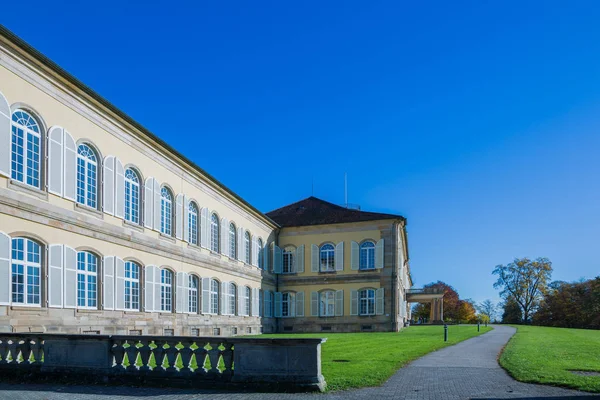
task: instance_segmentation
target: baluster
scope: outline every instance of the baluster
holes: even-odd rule
[[[232,375],[233,371],[232,364],[233,366],[233,358],[234,352],[232,343],[224,342],[223,344],[224,348],[221,352],[224,364],[224,369],[222,373],[224,377],[228,377]]]
[[[178,372],[176,365],[177,356],[179,352],[177,346],[180,342],[173,340],[169,340],[171,341],[166,341],[169,347],[165,350],[168,364],[168,366],[166,370],[167,372],[174,373]]]
[[[183,347],[179,352],[181,355],[182,368],[180,370],[181,373],[190,374],[193,372],[191,364],[192,355],[194,354],[194,350],[191,347],[193,343],[192,341],[182,341],[181,343]]]
[[[194,351],[194,353],[197,365],[197,369],[194,371],[196,376],[205,377],[207,374],[208,370],[204,367],[206,359],[208,353],[205,348],[206,344],[205,342],[197,342],[197,347]]]
[[[7,363],[8,341],[6,337],[0,337],[0,364],[7,364]]]
[[[125,350],[123,346],[125,341],[121,340],[115,339],[111,348],[111,352],[114,357],[114,368],[121,371],[125,370],[125,366],[123,365]]]
[[[17,347],[21,354],[23,359],[22,364],[31,364],[29,360],[31,353],[31,339],[29,338],[24,338],[21,344],[20,340]]]
[[[164,354],[165,350],[163,346],[164,346],[165,342],[162,340],[155,340],[155,343],[157,347],[153,350],[156,365],[153,371],[162,373],[166,369],[162,366],[164,359]]]
[[[8,343],[8,347],[7,360],[7,362],[9,358],[12,359],[8,362],[13,363],[18,363],[18,340],[14,338],[7,338]]]
[[[127,371],[137,371],[138,369],[136,364],[138,351],[137,344],[137,340],[128,340],[129,347],[126,348],[125,351],[127,355],[129,363],[127,367]]]
[[[39,337],[35,337],[34,339],[33,337],[33,342],[31,345],[31,351],[33,355],[34,361],[35,363],[40,364],[43,362],[43,339]]]
[[[220,358],[219,342],[209,342],[209,346],[212,348],[207,351],[209,358],[211,366],[211,370],[207,371],[210,375],[220,374],[220,371],[218,369],[219,358]]]
[[[152,353],[152,348],[150,347],[151,341],[149,340],[142,340],[140,341],[144,344],[143,345],[139,350],[142,366],[140,367],[140,371],[150,371],[151,369],[149,363],[150,357]]]

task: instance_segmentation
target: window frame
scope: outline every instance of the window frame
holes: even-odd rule
[[[319,249],[319,272],[335,272],[335,246],[331,243],[326,243],[321,245]],[[326,268],[324,268],[324,258],[326,262]],[[325,258],[323,257],[325,252]]]
[[[188,221],[185,222],[188,224],[188,237],[186,238],[188,242],[193,245],[199,245],[199,223],[200,211],[198,206],[194,201],[190,201],[188,207]]]
[[[45,129],[39,117],[32,111],[22,108],[17,108],[11,112],[11,130],[10,155],[11,167],[10,176],[12,180],[16,181],[35,189],[43,190],[44,186],[45,160],[44,154],[45,150]],[[37,156],[37,169],[31,168],[32,172],[31,181],[38,180],[37,185],[28,182],[29,178],[29,169],[28,165],[30,160],[28,156],[32,146],[34,150],[36,145],[38,150],[31,153]],[[25,114],[28,118],[28,122],[33,121],[38,131],[33,130],[29,125],[24,125],[18,121],[13,121],[17,113]],[[19,128],[22,132],[22,142],[21,146],[13,139],[18,138],[18,132]],[[38,143],[30,143],[29,139],[30,134]],[[21,172],[14,168],[15,165],[21,165]],[[20,154],[14,150],[19,147],[23,150]],[[17,162],[20,155],[21,163]],[[36,162],[33,156],[32,164]],[[21,179],[17,176],[21,173]]]
[[[324,290],[319,292],[319,317],[335,317],[335,291],[331,290]],[[323,296],[325,296],[325,302],[323,302]],[[327,312],[331,309],[331,313]],[[330,298],[326,298],[329,296],[330,294]],[[325,312],[322,311],[325,310]]]
[[[124,189],[125,197],[125,208],[124,219],[129,222],[137,225],[141,225],[141,219],[140,217],[142,208],[141,207],[142,203],[141,198],[141,192],[142,184],[141,176],[133,167],[127,167],[124,174],[125,190]],[[136,178],[134,179],[128,176],[128,172]]]
[[[42,304],[42,291],[43,287],[42,282],[42,274],[43,270],[42,266],[44,261],[44,252],[45,246],[32,238],[19,236],[11,238],[10,270],[11,276],[10,284],[11,294],[10,301],[12,305],[41,308]],[[23,246],[21,251],[23,255],[23,260],[15,258],[15,242],[23,241]],[[22,285],[22,291],[23,301],[14,301],[15,293],[20,294],[14,290],[15,285]],[[22,270],[21,274],[23,278],[21,283],[15,282],[15,266],[21,266]],[[34,250],[37,249],[37,252],[32,252],[34,260],[29,262],[29,256],[30,254],[29,247],[30,242],[34,246]],[[38,296],[38,302],[29,302],[29,296]],[[30,272],[30,268],[37,271],[37,285],[35,280],[36,275]],[[37,287],[37,292],[29,293],[32,288]],[[30,276],[33,280],[33,283],[30,283]],[[38,261],[35,261],[36,255]]]
[[[160,268],[160,282],[157,283],[160,287],[161,296],[160,297],[160,312],[169,313],[173,313],[173,279],[174,273],[170,270],[166,268]],[[166,282],[168,277],[168,282]]]
[[[376,290],[371,288],[365,288],[359,290],[358,297],[358,316],[371,316],[375,315],[376,309]],[[366,312],[363,312],[363,299],[366,305]],[[372,303],[372,312],[369,312],[370,306]],[[372,293],[372,296],[368,295]],[[367,296],[363,296],[364,293]]]
[[[138,263],[134,261],[129,260],[125,261],[124,272],[124,311],[140,311],[141,307],[140,296],[140,275],[142,270],[142,266]],[[134,297],[137,297],[137,307],[133,307],[134,303]],[[136,274],[137,278],[133,277],[134,268],[137,269]],[[128,301],[128,297],[127,292],[128,288],[130,292]],[[133,292],[137,292],[136,296]],[[135,287],[137,283],[137,288]]]
[[[210,279],[209,294],[209,314],[216,315],[219,313],[219,309],[220,283],[218,280],[212,278]]]
[[[359,249],[359,270],[366,270],[370,271],[375,269],[375,255],[376,243],[371,240],[367,240],[360,244]],[[367,254],[365,256],[366,266],[363,262],[363,254]]]
[[[199,310],[199,290],[200,280],[197,276],[193,274],[189,274],[188,277],[188,313],[194,314],[198,314]]]
[[[243,294],[244,306],[244,315],[247,316],[251,316],[251,290],[248,286],[244,286]]]
[[[291,318],[295,316],[295,312],[293,310],[295,306],[295,292],[291,292],[287,291],[289,292],[282,292],[281,301],[281,317],[284,318]],[[287,315],[284,314],[284,305],[287,305]],[[287,301],[286,299],[287,296]]]
[[[244,262],[247,264],[251,264],[251,235],[249,231],[245,231],[244,236]]]
[[[99,154],[96,150],[94,146],[87,142],[83,142],[77,145],[76,166],[76,202],[81,205],[96,210],[100,209],[100,170],[102,166]],[[86,157],[80,153],[82,148],[88,149]],[[83,175],[83,180],[81,180],[80,175]],[[83,173],[79,171],[83,167]],[[80,182],[83,186],[82,190],[80,186]],[[91,174],[90,171],[93,168],[94,170]],[[81,190],[84,194],[79,194]],[[91,159],[91,156],[96,159]]]
[[[233,259],[237,259],[237,229],[235,223],[231,222],[229,225],[229,233],[228,231],[229,237],[229,257]]]
[[[212,213],[210,220],[210,250],[216,253],[219,253],[220,247],[220,226],[219,217],[216,213]]]
[[[282,274],[293,274],[296,270],[295,266],[296,258],[296,249],[292,246],[285,246],[282,251]]]
[[[258,255],[257,253],[258,263],[258,268],[261,269],[265,269],[264,264],[264,244],[263,239],[259,237],[257,241],[257,247]]]
[[[160,214],[160,233],[167,236],[173,236],[173,192],[166,186],[161,186],[161,198],[160,205],[161,203]],[[164,196],[168,194],[168,198]]]
[[[83,250],[77,251],[76,288],[76,297],[77,303],[76,308],[80,309],[97,310],[99,301],[99,278],[98,280],[99,271],[100,257],[96,254],[90,251]],[[80,283],[80,277],[84,277],[84,301],[85,305],[80,305],[81,298],[80,295],[81,291],[79,287]],[[90,291],[90,279],[94,288],[95,295],[93,299],[94,305],[89,305],[90,301],[92,298]],[[90,265],[94,265],[95,271],[89,271]],[[84,269],[80,269],[82,262],[81,258],[83,255],[83,263]],[[91,259],[95,262],[90,263]]]
[[[227,313],[229,315],[236,315],[237,307],[237,286],[234,282],[229,282],[228,286],[227,284],[228,291],[225,295],[228,297],[227,303],[228,308]]]

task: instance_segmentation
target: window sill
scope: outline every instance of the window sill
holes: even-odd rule
[[[31,195],[43,200],[48,200],[48,193],[42,190],[12,179],[8,180],[8,187],[16,191]]]
[[[144,312],[137,310],[123,310],[123,313],[127,315],[141,316],[145,313]]]
[[[359,274],[361,272],[374,272],[378,270],[375,268],[371,268],[369,269],[360,269],[358,270]]]
[[[176,243],[176,239],[173,237],[168,235],[161,232],[159,232],[159,238],[165,240],[169,241],[173,243]]]
[[[192,244],[188,242],[188,243],[187,247],[192,249],[196,251],[201,251],[201,247],[198,245]]]
[[[101,314],[105,311],[114,311],[112,310],[99,310],[95,308],[77,308],[76,311],[78,313],[97,314]]]
[[[342,271],[319,271],[319,274],[336,274],[338,272],[344,272]]]
[[[25,304],[18,304],[16,305],[12,305],[11,304],[10,309],[14,311],[37,311],[42,310],[42,309],[41,305],[37,305],[33,304],[29,305]]]
[[[97,209],[92,208],[88,206],[78,203],[74,203],[74,210],[77,211],[86,213],[90,215],[92,215],[100,219],[103,219],[103,212]]]
[[[144,229],[142,225],[132,222],[129,221],[124,219],[122,225],[125,227],[133,229],[143,233],[144,231]]]

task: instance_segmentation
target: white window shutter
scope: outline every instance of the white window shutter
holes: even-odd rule
[[[160,286],[161,278],[161,270],[158,266],[153,266],[154,274],[153,272],[154,278],[154,283],[153,287],[154,293],[153,292],[154,300],[154,311],[158,312],[162,311],[161,296],[161,284]]]
[[[245,260],[245,250],[244,246],[245,244],[244,235],[244,231],[242,227],[238,227],[238,235],[237,244],[238,248],[237,251],[238,260],[244,262]]]
[[[252,302],[251,300],[252,308],[252,316],[259,316],[260,312],[259,307],[260,309],[260,300],[259,289],[257,288],[252,288]]]
[[[183,204],[183,240],[189,243],[190,228],[191,228],[189,224],[189,211],[190,201],[187,195],[184,195]],[[199,227],[197,226],[197,230]],[[199,220],[197,223],[198,224]]]
[[[344,291],[342,290],[337,290],[335,293],[335,316],[343,316],[343,308],[344,301],[343,297]]]
[[[356,241],[351,241],[351,270],[359,270],[360,266],[360,250],[359,245]]]
[[[296,252],[295,262],[296,270],[297,273],[304,273],[305,265],[305,256],[304,258],[305,252],[305,245],[301,245],[297,247]]]
[[[115,208],[115,216],[119,218],[124,218],[125,212],[125,186],[124,169],[123,165],[119,159],[115,157],[115,202],[114,200]]]
[[[206,314],[210,313],[211,308],[210,307],[210,278],[202,278],[202,314]]]
[[[57,244],[49,245],[48,267],[48,306],[55,308],[63,308],[63,276],[64,254],[63,245]]]
[[[103,294],[104,298],[103,301],[103,305],[105,310],[114,310],[114,283],[115,261],[115,256],[104,256],[103,271],[104,271],[103,278]]]
[[[183,226],[184,222],[184,214],[183,210],[184,202],[184,194],[180,193],[176,195],[175,208],[175,235],[177,239],[182,240],[183,238]]]
[[[154,267],[152,266],[147,266],[145,269],[145,274],[144,297],[144,308],[146,312],[153,312],[154,310]]]
[[[250,260],[250,264],[254,266],[256,266],[256,260],[255,262],[256,254],[256,239],[255,235],[252,235],[251,237],[251,241]]]
[[[11,176],[11,150],[12,146],[11,119],[11,112],[9,103],[2,93],[0,91],[0,174],[9,177]],[[11,282],[9,278],[6,282]],[[0,301],[4,301],[1,298]]]
[[[359,304],[358,291],[356,290],[351,290],[351,302],[350,315],[358,315]]]
[[[376,315],[383,315],[384,313],[384,288],[380,288],[376,290]]]
[[[304,317],[304,292],[297,292],[295,297],[296,305],[296,309],[295,316],[298,317]]]
[[[237,310],[238,308],[238,315],[243,316],[247,316],[245,308],[245,296],[244,298],[245,292],[245,287],[241,285],[237,285],[237,293],[238,305]]]
[[[209,211],[207,207],[203,207],[201,211],[201,233],[200,237],[201,241],[201,246],[205,248],[209,248],[210,238],[210,222],[208,216]]]
[[[277,317],[281,317],[282,315],[282,293],[280,292],[275,292],[274,299],[274,316]]]
[[[149,177],[145,180],[144,187],[144,226],[152,230],[154,222],[153,214],[154,204],[153,187],[154,177]]]
[[[187,283],[185,280],[185,272],[177,272],[176,279],[176,313],[180,313],[187,312],[187,309],[184,310],[184,297],[185,287]]]
[[[106,156],[103,165],[103,208],[104,212],[114,216],[115,205],[114,203],[115,195],[114,191],[115,187],[115,156]]]
[[[269,271],[270,270],[269,257],[270,246],[267,244],[266,243],[263,249],[263,268],[265,271]]]
[[[264,296],[264,316],[269,318],[272,317],[272,297],[271,291],[266,290],[263,292]]]
[[[229,306],[228,304],[228,300],[229,296],[226,296],[228,283],[226,282],[222,282],[221,285],[221,296],[220,313],[223,315],[228,315]]]
[[[153,179],[153,198],[154,202],[153,211],[153,215],[154,219],[153,224],[155,230],[160,232],[161,224],[161,194],[160,185],[156,179]]]
[[[62,127],[54,126],[50,128],[48,135],[48,190],[49,192],[58,196],[63,196],[63,182],[64,154],[63,149],[64,131]]]
[[[189,282],[190,274],[186,273],[184,273],[183,295],[183,299],[182,304],[184,313],[190,313],[190,291]]]
[[[376,244],[375,249],[375,268],[379,269],[384,268],[384,239],[380,239]]]
[[[310,306],[311,316],[316,317],[320,316],[319,315],[319,294],[320,293],[312,291],[314,292],[311,292],[311,304]]]
[[[63,143],[64,154],[63,159],[64,164],[63,167],[63,194],[64,198],[74,201],[76,200],[76,195],[77,181],[76,177],[77,167],[77,160],[76,143],[72,136],[65,130],[64,132]]]
[[[334,258],[335,262],[334,261],[336,271],[343,271],[344,267],[344,242],[342,241],[335,246],[335,254]]]
[[[124,260],[118,257],[115,257],[115,310],[125,310],[125,264]]]
[[[316,245],[312,244],[311,247],[311,272],[319,272],[319,247]]]
[[[278,246],[277,245],[273,245],[273,272],[276,274],[282,274],[283,257],[283,253],[282,249]]]
[[[11,248],[12,238],[3,232],[0,232],[0,305],[10,305],[11,299]],[[2,96],[0,92],[0,108],[2,105]],[[5,146],[1,144],[0,148],[4,147],[11,148],[8,144]]]
[[[77,302],[77,254],[74,248],[67,246],[63,246],[64,256],[63,254],[64,278],[63,288],[64,292],[63,304],[64,308],[76,308]]]
[[[295,317],[296,315],[296,296],[293,294],[289,294],[290,298],[289,296],[290,303],[289,301],[289,312],[291,317]]]
[[[224,217],[224,218],[221,219],[221,231],[220,229],[221,237],[221,253],[226,256],[229,256],[229,226],[228,219]]]

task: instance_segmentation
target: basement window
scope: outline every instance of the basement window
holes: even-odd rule
[[[321,331],[331,331],[332,329],[332,327],[330,326],[321,326]]]
[[[372,325],[362,325],[361,328],[362,331],[372,331]]]
[[[294,331],[293,330],[293,326],[286,326],[282,329],[286,332]]]

